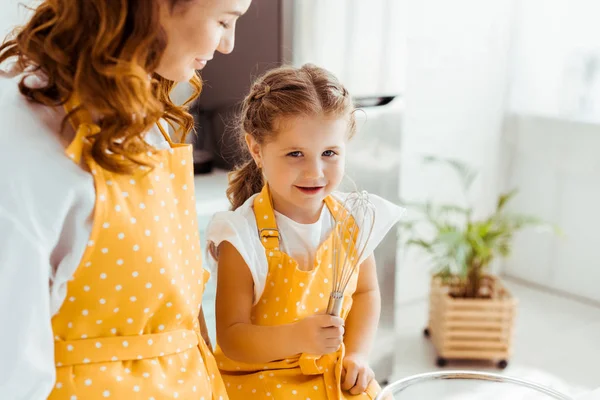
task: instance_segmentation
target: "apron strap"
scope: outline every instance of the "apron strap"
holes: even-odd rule
[[[174,147],[175,147],[175,145],[172,141],[171,137],[159,121],[156,124],[159,130],[165,139],[169,144],[171,148]]]
[[[270,190],[267,183],[258,195],[254,198],[254,210],[259,236],[266,251],[279,250],[280,244],[280,235],[275,216]],[[348,212],[341,203],[336,200],[333,196],[327,196],[324,201],[335,221],[340,222],[344,221],[348,216]]]
[[[348,212],[340,202],[336,200],[333,196],[329,195],[324,200],[325,203],[336,222],[340,222],[344,220],[347,216]]]
[[[94,123],[89,112],[82,106],[80,101],[76,94],[72,94],[70,98],[64,103],[64,108],[68,115],[70,114],[69,120],[75,132],[75,136],[65,151],[66,155],[79,165],[84,152],[84,148],[90,145],[89,136],[96,134],[100,132],[100,127]],[[160,122],[155,123],[170,147],[178,146],[172,142],[170,136]]]
[[[84,149],[84,148],[90,144],[88,137],[89,136],[100,132],[100,127],[93,123],[92,119],[89,113],[81,104],[78,98],[74,93],[71,96],[64,105],[65,110],[69,116],[69,120],[75,132],[75,136],[65,151],[66,155],[74,161],[75,163],[80,164]]]
[[[263,245],[267,251],[270,250],[279,250],[280,244],[280,236],[275,217],[269,186],[266,184],[258,195],[254,198],[254,210],[259,236]]]

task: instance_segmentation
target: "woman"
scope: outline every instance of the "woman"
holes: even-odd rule
[[[235,22],[247,9],[251,0],[43,0],[26,25],[0,47],[0,170],[0,349],[0,399],[55,399],[140,398],[223,399],[227,396],[209,347],[200,333],[204,320],[201,311],[202,292],[207,275],[201,264],[201,250],[196,223],[191,148],[171,140],[160,120],[171,123],[181,143],[194,122],[185,109],[172,103],[167,95],[176,82],[189,80],[199,92],[200,82],[195,71],[203,68],[216,51],[226,54],[233,50]]]

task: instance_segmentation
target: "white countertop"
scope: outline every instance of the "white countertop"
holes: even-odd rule
[[[227,176],[228,171],[217,169],[209,174],[204,174],[196,175],[194,179],[195,186],[196,208],[198,219],[198,225],[203,231],[213,214],[220,211],[225,211],[229,209],[230,205],[226,195],[227,183],[228,185]]]

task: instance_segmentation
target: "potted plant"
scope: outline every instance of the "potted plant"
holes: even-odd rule
[[[496,361],[499,368],[505,368],[511,355],[513,327],[517,301],[503,285],[500,279],[490,273],[489,268],[492,261],[499,257],[509,256],[514,233],[526,227],[543,227],[547,230],[548,226],[535,217],[511,213],[506,210],[507,203],[516,195],[517,190],[499,195],[495,210],[485,218],[473,218],[473,206],[468,205],[421,203],[404,205],[419,214],[419,218],[402,223],[401,230],[407,246],[416,246],[424,250],[430,257],[433,268],[429,307],[429,322],[424,334],[431,339],[438,354],[437,366],[445,366],[448,359],[479,359]],[[457,174],[466,197],[477,174],[470,167],[456,160],[428,157],[424,161],[444,164],[451,167]]]

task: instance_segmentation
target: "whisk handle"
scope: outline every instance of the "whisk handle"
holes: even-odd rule
[[[327,314],[334,316],[340,317],[341,315],[342,308],[343,304],[343,295],[339,293],[333,292],[332,292],[329,298],[329,300],[327,308]]]

